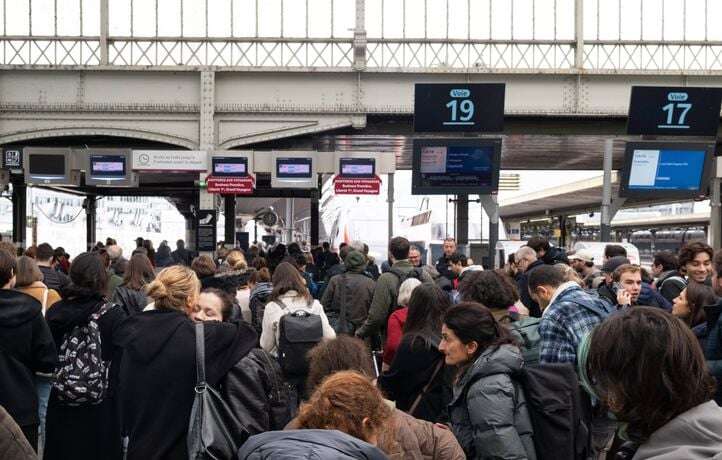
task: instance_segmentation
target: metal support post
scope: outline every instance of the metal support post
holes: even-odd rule
[[[497,197],[496,195],[480,195],[480,201],[483,209],[489,217],[488,258],[488,268],[499,268],[503,265],[505,261],[495,261],[496,253],[496,245],[498,241],[499,233],[499,209]]]
[[[100,33],[99,37],[100,57],[100,65],[109,65],[108,41],[109,31],[109,0],[100,0]]]
[[[355,12],[356,12],[353,42],[354,52],[354,70],[360,71],[366,69],[366,54],[367,36],[365,28],[365,0],[355,0]]]
[[[602,198],[601,211],[600,234],[600,238],[602,242],[610,241],[611,233],[611,221],[613,217],[611,208],[612,204],[612,176],[613,154],[613,140],[608,138],[605,142],[605,147],[603,159],[603,181]]]
[[[27,188],[22,178],[18,178],[12,182],[12,201],[13,205],[12,224],[13,241],[16,246],[24,248],[26,247],[26,232],[27,210]]]
[[[319,192],[317,189],[313,194],[310,205],[310,241],[311,247],[318,246],[319,244],[319,231],[320,223],[319,200]]]
[[[293,219],[291,207],[293,205],[291,204],[292,198],[286,198],[285,203],[285,216],[284,221],[285,225],[284,230],[285,228],[285,239],[286,239],[285,243],[286,245],[290,244],[293,240],[293,226],[292,219]]]
[[[567,239],[567,230],[566,228],[567,216],[563,215],[560,215],[559,218],[560,237],[559,238],[559,247],[564,248],[566,247]]]
[[[582,70],[584,63],[584,38],[583,23],[584,25],[583,16],[583,6],[584,0],[575,0],[575,38],[576,42],[575,53],[575,67],[578,71]]]
[[[215,103],[215,72],[206,70],[201,72],[200,79],[200,150],[213,150],[215,146],[215,125],[214,121]]]
[[[710,214],[709,239],[709,243],[715,250],[722,248],[722,203],[721,190],[720,190],[722,179],[716,177],[712,179],[710,186],[711,191],[710,202],[711,209]]]
[[[468,195],[457,195],[456,206],[457,210],[456,215],[456,240],[458,245],[468,245]]]
[[[88,195],[85,200],[86,222],[86,242],[88,251],[92,250],[96,242],[96,203],[97,197],[94,195]]]
[[[394,173],[388,173],[388,193],[387,197],[388,209],[388,238],[389,242],[394,235],[394,224],[393,226],[394,218],[394,211],[393,207],[394,201]]]
[[[226,195],[224,198],[224,213],[225,217],[224,240],[226,244],[230,244],[235,248],[237,243],[235,238],[236,200],[235,195]]]

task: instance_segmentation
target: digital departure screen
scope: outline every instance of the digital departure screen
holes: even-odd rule
[[[463,140],[426,141],[418,140],[414,142],[414,157],[412,189],[412,194],[483,194],[495,192],[498,188],[499,164],[501,140]]]
[[[30,154],[28,157],[28,167],[30,176],[37,178],[45,178],[49,179],[65,177],[66,170],[65,165],[66,158],[65,155],[55,154]]]
[[[276,158],[276,178],[295,179],[308,179],[312,178],[312,158],[299,158],[290,157],[286,158]]]
[[[248,175],[248,159],[240,157],[212,157],[212,175],[222,177],[244,177]]]
[[[340,158],[340,174],[342,177],[359,178],[369,178],[375,176],[375,159],[371,158]]]
[[[96,178],[109,180],[116,179],[120,180],[126,178],[126,155],[94,155],[90,154],[90,173],[91,177]]]
[[[702,144],[671,144],[661,145],[657,143],[637,143],[628,145],[625,160],[625,168],[623,172],[623,181],[620,193],[624,196],[665,196],[671,194],[685,196],[697,196],[705,193],[706,184],[705,179],[709,161],[711,156],[709,146]]]

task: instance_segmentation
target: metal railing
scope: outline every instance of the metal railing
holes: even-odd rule
[[[1,0],[0,66],[7,68],[87,67],[158,68],[217,67],[222,69],[299,70],[502,73],[509,72],[592,73],[699,73],[718,74],[722,72],[722,32],[717,34],[714,21],[717,5],[706,0],[658,0],[661,20],[652,21],[648,0],[505,0],[116,0],[37,0]],[[61,3],[77,5],[79,26],[74,34],[63,34]],[[327,8],[329,20],[319,33],[312,21]],[[159,36],[165,23],[177,24],[180,36]],[[633,40],[621,25],[638,20],[632,27],[639,36]],[[669,16],[678,15],[683,29],[674,33]],[[694,18],[688,10],[699,15],[699,31],[689,25]],[[192,27],[188,23],[197,9],[200,22]],[[52,10],[33,8],[39,1],[53,6]],[[164,17],[168,5],[175,7],[173,17]],[[339,29],[339,22],[355,26],[345,31]],[[263,36],[264,30],[277,30],[277,36]],[[110,16],[125,4],[122,17]],[[680,12],[670,9],[682,1]],[[226,30],[229,36],[212,36]],[[35,16],[47,18],[45,26]],[[13,20],[23,22],[23,26],[12,25]],[[14,10],[26,6],[20,15]]]

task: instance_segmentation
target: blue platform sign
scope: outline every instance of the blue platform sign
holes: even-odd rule
[[[628,134],[643,135],[688,136],[716,136],[720,125],[720,108],[722,101],[722,88],[688,87],[656,87],[632,86],[627,129]]]
[[[505,84],[501,83],[487,84],[465,84],[415,84],[414,113],[414,131],[419,132],[501,132],[503,128],[505,89]]]

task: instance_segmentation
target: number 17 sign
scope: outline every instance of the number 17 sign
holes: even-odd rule
[[[720,107],[722,100],[722,88],[692,87],[654,87],[632,86],[627,129],[628,134],[653,135],[700,136],[716,136],[720,123]]]
[[[503,130],[505,84],[415,84],[414,127],[416,132],[499,132]]]

